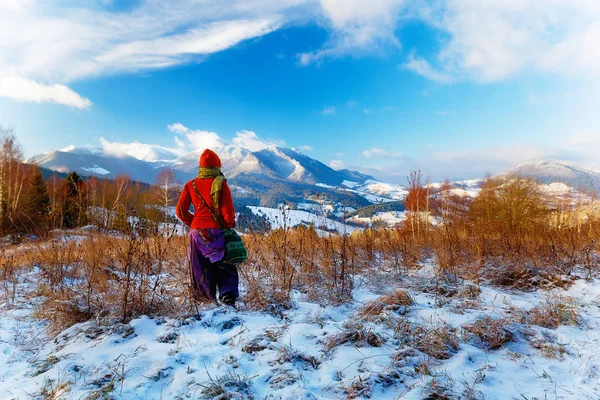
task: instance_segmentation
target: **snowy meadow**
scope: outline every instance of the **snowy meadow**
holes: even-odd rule
[[[17,157],[2,160],[0,279],[0,399],[325,399],[368,398],[449,399],[597,399],[600,395],[600,371],[596,354],[600,341],[599,206],[594,193],[554,186],[517,176],[484,179],[468,191],[449,184],[423,185],[420,172],[412,173],[403,199],[356,209],[340,203],[340,197],[311,192],[297,205],[284,203],[277,208],[237,205],[237,225],[250,255],[240,268],[241,296],[236,307],[196,302],[190,287],[187,229],[173,217],[172,209],[179,194],[173,171],[162,170],[155,186],[136,182],[123,175],[115,179],[83,178],[76,173],[46,178],[39,167],[21,163]],[[5,137],[5,149],[12,144],[10,135]]]
[[[0,393],[3,398],[80,399],[215,398],[219,399],[270,398],[343,399],[347,398],[468,399],[594,399],[600,392],[599,366],[595,354],[600,342],[600,293],[595,242],[600,226],[592,213],[584,219],[580,208],[558,209],[549,207],[531,183],[518,180],[484,187],[479,197],[467,206],[455,197],[436,203],[421,186],[409,193],[406,220],[396,228],[358,230],[349,235],[324,235],[312,226],[281,227],[264,234],[247,233],[244,238],[251,257],[240,269],[243,293],[237,308],[194,302],[188,288],[187,239],[176,230],[156,232],[133,227],[128,231],[106,230],[93,226],[48,232],[47,239],[32,239],[5,247],[1,254],[2,279],[0,325]],[[424,214],[427,207],[443,210],[436,225]]]

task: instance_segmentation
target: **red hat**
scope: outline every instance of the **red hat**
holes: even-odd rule
[[[208,168],[215,167],[221,168],[221,161],[218,155],[213,151],[209,149],[206,149],[202,154],[200,157],[200,167]]]

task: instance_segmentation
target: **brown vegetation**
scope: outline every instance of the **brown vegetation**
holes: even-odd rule
[[[421,173],[413,172],[409,179],[409,192],[405,202],[408,214],[405,223],[393,228],[368,229],[349,235],[321,235],[312,227],[284,228],[263,234],[249,232],[243,237],[249,251],[248,261],[239,269],[245,290],[243,301],[246,308],[266,310],[276,314],[291,306],[294,290],[309,300],[323,304],[340,304],[351,300],[356,276],[368,276],[385,283],[400,279],[412,269],[428,264],[434,264],[435,277],[426,282],[439,304],[451,297],[477,298],[479,282],[522,289],[568,286],[573,269],[581,268],[591,277],[597,273],[600,262],[596,246],[600,233],[600,219],[593,212],[593,197],[555,199],[544,195],[535,181],[520,178],[488,179],[477,197],[471,200],[453,193],[448,182],[436,189],[423,185]],[[175,314],[193,311],[194,307],[189,300],[188,287],[187,239],[173,234],[181,226],[166,212],[178,196],[172,170],[161,171],[154,186],[137,183],[123,175],[113,180],[93,178],[83,179],[73,172],[65,178],[52,177],[44,182],[38,167],[22,164],[22,153],[11,132],[0,128],[0,231],[18,242],[31,232],[46,240],[13,248],[7,239],[0,255],[0,272],[3,299],[8,302],[15,296],[17,278],[22,268],[39,267],[41,283],[39,293],[44,299],[38,314],[54,321],[56,329],[90,318],[116,319],[124,322],[140,314]],[[562,300],[534,308],[527,316],[534,324],[551,327],[567,323],[579,323],[575,307]],[[402,315],[408,311],[413,299],[407,291],[396,291],[362,307],[360,317],[365,320],[379,318],[386,310]],[[63,240],[60,230],[86,227],[73,231],[79,240]],[[456,283],[464,280],[476,282],[459,293]],[[425,337],[436,336],[436,332],[425,332]]]

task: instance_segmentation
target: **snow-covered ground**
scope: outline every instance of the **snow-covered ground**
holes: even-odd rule
[[[350,397],[380,399],[423,399],[433,392],[448,396],[429,398],[512,399],[599,399],[600,393],[600,281],[575,280],[569,289],[526,293],[481,286],[481,292],[468,285],[436,295],[432,267],[426,266],[410,276],[376,285],[374,280],[357,277],[352,303],[325,307],[309,302],[299,293],[295,293],[292,309],[275,314],[247,311],[242,303],[239,310],[226,307],[205,307],[196,318],[171,319],[140,317],[128,323],[102,327],[91,321],[75,325],[54,337],[46,332],[47,323],[32,318],[32,308],[37,300],[27,295],[35,286],[37,271],[29,272],[18,287],[15,304],[0,304],[0,399],[75,399],[88,398],[135,399],[236,398],[277,399],[344,399]],[[527,315],[536,305],[549,303],[555,299],[571,302],[580,324],[551,328],[538,327]],[[393,305],[365,316],[364,304],[396,289],[408,290],[415,304],[406,306]],[[483,336],[496,332],[506,341],[493,349],[468,329],[484,317]],[[511,320],[495,330],[493,321]]]
[[[101,175],[105,175],[110,174],[110,171],[96,165],[92,167],[82,167],[81,169],[85,171],[90,172]]]
[[[347,220],[348,221],[365,225],[370,226],[375,222],[383,222],[392,227],[397,225],[401,223],[406,220],[406,211],[390,211],[388,212],[379,212],[371,217],[360,217],[356,215],[352,217]]]
[[[337,187],[321,183],[314,184],[316,186],[331,189],[333,189],[355,193],[363,197],[372,203],[382,203],[402,200],[408,192],[403,186],[399,185],[372,180],[367,180],[363,183],[360,183],[344,180],[342,186]]]
[[[379,196],[383,198],[394,200],[400,200],[404,199],[408,192],[406,188],[400,185],[394,184],[371,180],[366,180],[363,184],[359,185],[355,185],[349,188],[355,190],[359,193],[365,193]]]
[[[295,227],[301,225],[307,226],[311,224],[318,228],[325,227],[330,231],[335,231],[342,234],[351,233],[360,228],[354,227],[307,211],[301,210],[294,210],[283,208],[272,208],[252,206],[247,207],[256,215],[264,216],[270,223],[272,229],[276,229],[286,227]]]
[[[314,213],[318,215],[323,215],[328,216],[333,215],[337,217],[341,217],[348,213],[352,212],[357,210],[354,208],[349,206],[345,206],[338,204],[334,204],[326,203],[322,204],[314,203],[298,203],[297,206],[298,209],[308,211]]]

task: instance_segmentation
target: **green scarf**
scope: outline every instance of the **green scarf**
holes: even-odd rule
[[[216,167],[204,168],[206,167],[199,167],[197,177],[203,179],[214,178],[211,188],[211,192],[210,192],[214,209],[213,211],[218,215],[219,213],[219,202],[223,183],[227,181],[220,168]]]

